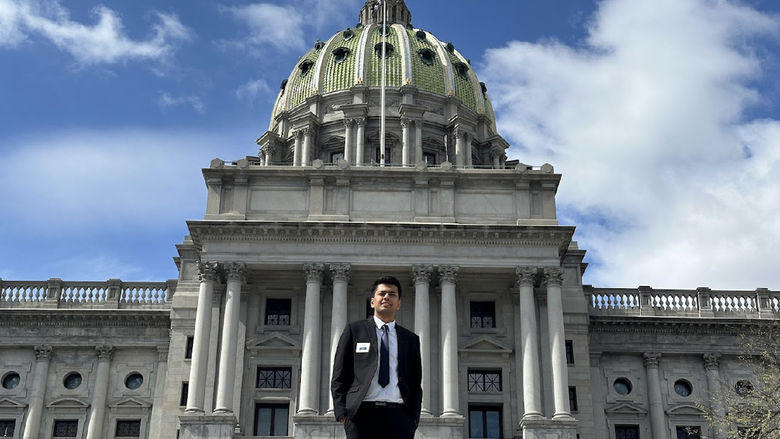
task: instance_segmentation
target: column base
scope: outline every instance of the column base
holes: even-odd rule
[[[524,417],[521,421],[516,436],[525,439],[576,439],[576,419],[569,417],[565,420],[559,419],[527,419]]]
[[[237,420],[233,414],[191,415],[186,414],[179,416],[180,430],[180,439],[232,439]]]

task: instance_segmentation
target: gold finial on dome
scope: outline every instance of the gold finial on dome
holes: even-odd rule
[[[381,1],[387,1],[387,24],[393,24],[398,23],[407,26],[411,23],[411,13],[405,4],[404,0],[367,0],[359,15],[360,23],[364,26],[376,23],[381,23],[382,19],[381,14],[382,6]]]

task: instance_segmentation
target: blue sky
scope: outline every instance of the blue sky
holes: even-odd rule
[[[780,244],[780,72],[780,3],[774,0],[605,0],[600,2],[580,0],[408,0],[414,24],[457,46],[487,85],[499,118],[499,130],[512,146],[508,155],[530,164],[552,163],[564,177],[558,193],[560,223],[577,225],[576,240],[588,251],[586,281],[599,286],[677,288],[780,288],[775,252]],[[214,157],[232,160],[258,153],[254,140],[264,132],[278,87],[308,46],[356,23],[361,0],[209,1],[142,0],[100,3],[93,0],[0,0],[0,219],[0,279],[31,280],[58,277],[68,280],[162,280],[175,277],[175,246],[187,233],[185,220],[202,218],[206,193],[200,171]]]

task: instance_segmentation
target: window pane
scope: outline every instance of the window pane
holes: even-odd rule
[[[288,326],[290,325],[291,303],[291,299],[272,299],[268,298],[266,302],[266,308],[265,325],[275,325]]]
[[[616,425],[615,427],[616,439],[640,439],[639,432],[639,427],[636,425]]]
[[[486,434],[486,438],[501,438],[500,411],[494,410],[496,411],[486,411]]]
[[[264,408],[260,407],[257,411],[256,422],[256,428],[255,435],[262,436],[267,436],[271,434],[272,408]]]
[[[495,328],[495,302],[471,302],[470,306],[471,328]]]
[[[0,437],[13,437],[15,430],[15,420],[0,420]]]
[[[140,437],[140,420],[118,420],[116,426],[116,432],[115,436],[120,437],[134,437],[132,438]]]
[[[483,427],[483,419],[484,413],[478,410],[474,410],[469,412],[470,438],[484,438]]]
[[[54,426],[53,437],[77,437],[78,429],[78,421],[74,420],[56,420]]]
[[[287,436],[288,416],[288,407],[284,406],[275,409],[274,414],[274,429],[272,434],[275,436]]]

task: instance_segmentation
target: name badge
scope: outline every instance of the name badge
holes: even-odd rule
[[[357,343],[355,352],[358,353],[368,353],[370,348],[370,343]]]

